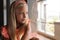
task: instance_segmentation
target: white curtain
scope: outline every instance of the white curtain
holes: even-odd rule
[[[35,0],[27,0],[28,2],[28,12],[29,18],[30,18],[32,22],[31,23],[32,32],[37,31],[36,28],[37,30],[37,19],[38,15],[37,8],[37,1]]]

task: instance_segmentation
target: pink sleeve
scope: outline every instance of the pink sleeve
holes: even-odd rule
[[[2,33],[1,31],[2,34],[5,38],[9,38],[9,36],[7,32],[7,30],[4,26],[2,29]]]
[[[34,37],[39,38],[40,40],[40,36],[36,33],[30,33],[30,39]]]

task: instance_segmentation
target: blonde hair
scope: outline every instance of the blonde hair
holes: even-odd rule
[[[15,12],[15,8],[16,8],[18,4],[22,3],[25,4],[23,3],[27,4],[26,3],[25,1],[14,1],[10,6],[10,7],[8,11],[9,11],[8,16],[7,20],[8,19],[7,25],[8,27],[8,33],[11,39],[12,40],[16,40],[16,32],[15,34],[16,30],[16,21]]]

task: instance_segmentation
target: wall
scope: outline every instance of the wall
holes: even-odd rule
[[[60,40],[60,22],[56,22],[54,23],[55,27],[55,36],[56,40]]]

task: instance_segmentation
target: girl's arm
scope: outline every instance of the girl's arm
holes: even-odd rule
[[[28,25],[25,27],[25,32],[21,40],[29,40],[29,36],[31,32],[31,30],[30,21],[28,20],[26,24]]]

